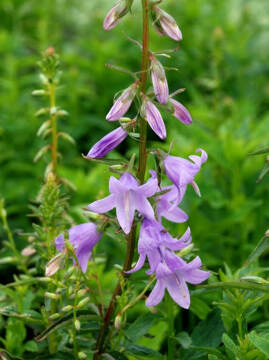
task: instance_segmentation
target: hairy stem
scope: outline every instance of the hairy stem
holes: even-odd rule
[[[141,0],[143,12],[143,35],[142,58],[140,85],[141,92],[146,92],[147,72],[149,60],[149,0]],[[94,356],[94,360],[98,360],[104,351],[105,346],[105,342],[108,332],[112,316],[115,308],[117,296],[121,293],[121,286],[118,282],[113,294],[109,305],[104,317],[104,322],[99,333],[96,345],[96,352]],[[145,172],[147,160],[146,153],[147,129],[147,124],[146,119],[140,118],[140,134],[139,157],[139,164],[137,176],[141,184],[144,183]],[[134,224],[129,235],[126,236],[127,246],[126,254],[123,269],[123,275],[126,279],[128,275],[124,272],[130,269],[133,260],[136,237],[136,225]]]

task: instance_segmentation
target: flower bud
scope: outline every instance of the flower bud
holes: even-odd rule
[[[44,296],[51,299],[56,300],[60,298],[59,295],[53,294],[55,293],[45,292]]]
[[[80,331],[80,322],[77,318],[74,323],[75,327],[77,331]]]
[[[134,98],[137,90],[137,85],[136,83],[131,85],[131,86],[124,90],[120,97],[115,101],[112,107],[106,117],[106,120],[111,121],[115,121],[121,119],[128,110],[129,109]]]
[[[171,98],[170,100],[169,98],[169,104],[170,102],[173,106],[173,116],[175,117],[183,123],[187,125],[191,124],[192,122],[192,118],[188,110],[179,102]]]
[[[87,289],[82,289],[78,291],[77,296],[78,298],[82,297],[87,293]]]
[[[56,256],[52,258],[46,266],[45,271],[45,276],[47,276],[48,277],[53,275],[58,271],[62,254],[57,254]]]
[[[30,256],[36,253],[36,252],[35,248],[31,245],[30,245],[26,247],[21,251],[21,254],[24,256]]]
[[[115,319],[114,324],[116,330],[119,331],[121,326],[121,316],[122,315],[118,314]]]
[[[73,308],[73,306],[69,305],[67,305],[63,307],[62,310],[64,312],[68,312],[72,310]]]
[[[77,305],[77,309],[81,308],[88,303],[90,299],[89,298],[89,297],[82,299]]]
[[[55,313],[49,316],[49,320],[55,320],[59,318],[60,317],[62,316],[58,313]]]
[[[265,233],[264,235],[265,237],[269,237],[269,228]]]
[[[87,155],[87,158],[101,158],[103,157],[116,147],[128,136],[128,132],[127,132],[121,128],[123,127],[119,127],[109,133],[96,143],[90,150]]]
[[[119,22],[120,18],[127,14],[131,7],[133,0],[120,0],[117,4],[113,6],[106,16],[104,20],[103,25],[104,30],[110,30],[114,28]]]
[[[161,139],[165,139],[166,137],[166,129],[161,115],[157,107],[149,100],[145,96],[141,109],[141,116],[146,119],[146,120],[152,129]]]
[[[87,355],[83,352],[79,352],[78,354],[78,358],[82,360],[83,360],[87,359]]]
[[[164,69],[161,63],[153,56],[151,58],[151,77],[155,95],[159,103],[164,104],[166,104],[168,100],[169,92],[168,85]]]
[[[152,14],[155,21],[154,23],[156,31],[161,35],[166,35],[176,41],[181,41],[182,39],[182,34],[174,18],[163,10],[157,7],[158,6],[153,6],[152,9]]]

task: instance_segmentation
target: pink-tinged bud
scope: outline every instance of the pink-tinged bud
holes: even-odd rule
[[[46,266],[45,273],[46,277],[52,276],[53,275],[57,272],[60,266],[60,262],[62,257],[62,254],[57,254],[56,256],[52,258]]]
[[[110,11],[109,11],[104,20],[103,25],[104,30],[110,30],[114,28],[119,22],[120,18],[127,14],[131,7],[133,0],[120,0],[115,6],[114,5]]]
[[[116,147],[128,136],[128,132],[122,129],[122,127],[119,127],[109,133],[95,144],[90,150],[87,155],[88,158],[101,158],[103,157],[112,150]]]
[[[152,129],[161,139],[165,139],[166,137],[166,129],[161,115],[158,109],[151,101],[146,98],[144,99],[141,109],[141,116],[146,119],[149,125]]]
[[[155,95],[159,103],[164,104],[166,104],[168,100],[169,92],[168,85],[165,73],[165,71],[161,63],[153,56],[151,58],[151,77]]]
[[[157,7],[158,6],[154,6],[153,5],[154,17],[156,17],[155,24],[155,28],[158,33],[162,35],[166,35],[176,41],[181,41],[182,39],[182,34],[174,18],[163,10]]]
[[[123,117],[130,107],[133,100],[135,96],[137,89],[137,84],[132,84],[131,86],[124,90],[120,97],[115,101],[112,107],[106,117],[106,120],[111,121],[116,121]]]
[[[183,123],[187,125],[191,124],[192,122],[192,118],[188,110],[179,102],[173,99],[169,99],[169,101],[173,106],[174,110],[173,115],[175,117]]]

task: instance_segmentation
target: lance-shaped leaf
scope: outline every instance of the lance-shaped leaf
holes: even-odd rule
[[[269,339],[261,336],[259,335],[254,331],[253,331],[249,334],[249,338],[253,345],[258,348],[261,352],[265,354],[267,359],[269,358]]]
[[[265,251],[269,248],[269,236],[267,236],[265,235],[259,242],[248,258],[245,264],[245,266],[251,263],[255,260]]]
[[[49,145],[47,145],[43,147],[39,150],[34,159],[34,162],[37,162],[48,150],[52,147]]]

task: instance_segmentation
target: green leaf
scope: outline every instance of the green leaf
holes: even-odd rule
[[[210,313],[211,309],[207,304],[206,302],[196,296],[192,296],[191,301],[190,310],[202,320],[206,318],[209,313]]]
[[[73,321],[73,315],[72,313],[64,316],[60,319],[56,321],[35,338],[35,340],[39,342],[44,340],[45,339],[52,333],[62,327]],[[89,310],[81,310],[77,312],[77,318],[81,320],[94,320],[98,321],[99,317],[95,315],[89,314]]]
[[[138,345],[130,345],[130,346],[126,348],[125,352],[131,355],[135,355],[137,356],[153,358],[154,360],[159,359],[163,359],[163,355],[156,351],[146,347]]]
[[[222,337],[222,340],[225,346],[233,355],[237,356],[239,351],[238,348],[231,338],[225,333],[224,333]]]
[[[38,347],[37,343],[33,340],[29,340],[31,341],[26,342],[25,346],[24,344],[24,349],[25,351],[34,352],[38,352]]]
[[[13,318],[17,318],[22,320],[26,322],[37,324],[43,324],[42,318],[40,314],[37,312],[33,310],[29,310],[24,312],[25,313],[19,313],[14,306],[8,306],[0,308],[0,314]]]
[[[154,314],[148,313],[146,315],[142,315],[136,319],[134,323],[131,324],[125,332],[125,336],[130,340],[134,342],[146,334],[150,328],[156,320],[156,316]]]
[[[35,156],[34,158],[34,162],[36,162],[49,150],[51,146],[49,145],[45,145],[47,146],[42,147]]]
[[[217,356],[210,354],[208,356],[208,360],[219,360],[219,358]]]
[[[248,155],[252,156],[253,155],[257,155],[262,154],[269,153],[269,147],[265,147],[267,148],[263,148],[253,152],[249,153]]]
[[[261,254],[269,248],[269,237],[265,236],[259,241],[259,242],[255,248],[249,256],[245,264],[246,265],[248,265],[258,258]]]
[[[222,336],[225,330],[221,317],[221,312],[219,309],[215,309],[208,315],[206,319],[199,323],[199,324],[194,330],[191,336],[193,346],[198,346],[202,347],[215,348],[221,343]]]
[[[209,355],[210,354],[216,357],[217,357],[218,360],[222,359],[225,360],[225,358],[222,353],[218,350],[214,348],[208,347],[194,346],[189,347],[194,350],[201,351],[202,351]]]
[[[258,180],[257,178],[257,183],[261,181],[265,175],[269,172],[269,163],[267,163],[264,167],[259,175]]]
[[[75,143],[75,141],[72,136],[64,132],[59,132],[58,135],[58,137],[61,137],[65,140],[74,145]]]
[[[269,357],[269,339],[264,337],[262,337],[259,335],[254,331],[253,331],[248,335],[250,340],[255,347],[256,347],[267,356],[268,359]]]
[[[244,282],[232,281],[228,281],[230,282],[222,282],[212,283],[204,285],[200,285],[199,288],[208,289],[206,290],[219,289],[240,289],[252,291],[257,291],[267,293],[269,293],[269,286],[254,283]]]
[[[192,340],[188,333],[183,331],[183,332],[178,333],[174,339],[185,349],[188,349],[190,346],[192,342]]]
[[[110,355],[113,359],[118,360],[128,360],[128,358],[122,353],[115,351],[113,351],[108,354],[106,355]],[[106,354],[103,354],[103,356],[104,358]]]

